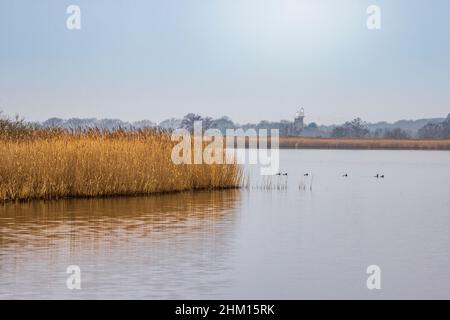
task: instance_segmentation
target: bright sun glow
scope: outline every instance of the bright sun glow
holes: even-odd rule
[[[281,46],[286,47],[295,47],[298,42],[305,46],[310,42],[315,43],[321,39],[326,38],[330,46],[335,40],[335,35],[344,26],[346,19],[340,12],[338,3],[325,0],[321,1],[287,0],[245,0],[231,3],[227,1],[227,5],[223,7],[224,11],[224,21],[228,30],[242,39],[244,45],[249,41],[267,47]]]

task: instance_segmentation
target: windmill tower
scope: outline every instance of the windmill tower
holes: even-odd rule
[[[303,106],[300,110],[295,113],[294,122],[294,131],[296,134],[300,134],[303,130],[304,126],[304,119],[305,115],[304,113],[304,109]]]

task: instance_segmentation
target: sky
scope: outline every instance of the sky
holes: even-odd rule
[[[450,111],[450,0],[372,0],[150,0],[89,0],[83,1],[39,0],[0,0],[0,109],[7,115],[17,114],[31,121],[42,121],[51,117],[82,117],[117,118],[127,121],[147,119],[158,122],[171,117],[179,118],[190,112],[215,117],[226,115],[240,123],[285,119],[291,120],[300,107],[305,107],[306,121],[324,124],[341,123],[359,116],[369,122],[436,117],[445,117]],[[78,5],[81,10],[81,30],[69,30],[66,26],[68,5]],[[381,30],[369,30],[366,25],[368,5],[377,5],[381,10]]]

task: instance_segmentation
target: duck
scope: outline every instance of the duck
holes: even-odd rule
[[[379,178],[379,174],[376,174],[377,175],[373,177],[378,178]]]
[[[289,175],[286,173],[281,174],[284,176],[285,176]]]
[[[346,172],[344,175],[343,173],[343,177],[348,177],[348,174]]]
[[[384,178],[385,177],[384,174],[380,176],[380,178]]]
[[[309,173],[305,173],[304,176],[309,176]]]

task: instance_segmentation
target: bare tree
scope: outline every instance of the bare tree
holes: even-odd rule
[[[353,120],[345,123],[344,125],[334,128],[332,132],[332,136],[338,138],[350,137],[353,138],[363,138],[368,136],[370,132],[368,128],[367,129],[367,125],[361,118],[357,118]]]

